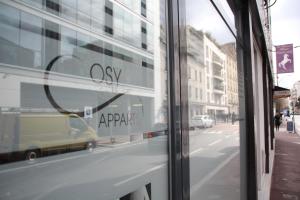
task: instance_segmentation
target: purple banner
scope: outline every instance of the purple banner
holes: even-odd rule
[[[276,56],[277,68],[277,72],[278,74],[283,73],[290,73],[294,72],[293,52],[293,44],[288,44],[284,45],[276,46]]]

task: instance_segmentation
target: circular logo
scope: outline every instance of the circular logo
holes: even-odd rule
[[[71,114],[75,114],[81,117],[84,117],[84,111],[75,112],[69,111],[63,108],[56,102],[51,93],[48,82],[49,76],[54,64],[60,59],[64,57],[71,57],[79,60],[79,58],[73,55],[59,55],[50,61],[45,70],[44,74],[44,78],[46,81],[46,83],[44,85],[44,90],[47,98],[52,106],[59,112],[63,114],[67,114],[67,115]],[[126,93],[119,93],[109,99],[103,103],[97,106],[92,108],[92,113],[95,113],[101,110],[113,102],[117,99],[124,95]],[[101,66],[100,64],[96,63],[91,66],[90,73],[91,78],[94,82],[94,76],[93,78],[92,72],[95,67],[97,67]]]

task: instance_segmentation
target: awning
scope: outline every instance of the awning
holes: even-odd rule
[[[291,93],[289,89],[277,86],[275,86],[273,90],[273,99],[277,99],[290,97],[291,95]]]

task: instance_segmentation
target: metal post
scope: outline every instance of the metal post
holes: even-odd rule
[[[295,104],[293,101],[293,133],[295,133],[295,116],[294,118],[295,112]]]

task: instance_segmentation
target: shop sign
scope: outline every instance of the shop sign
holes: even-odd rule
[[[277,72],[278,74],[285,73],[290,73],[294,72],[293,52],[293,44],[286,44],[284,45],[276,46],[276,56],[277,68]]]

